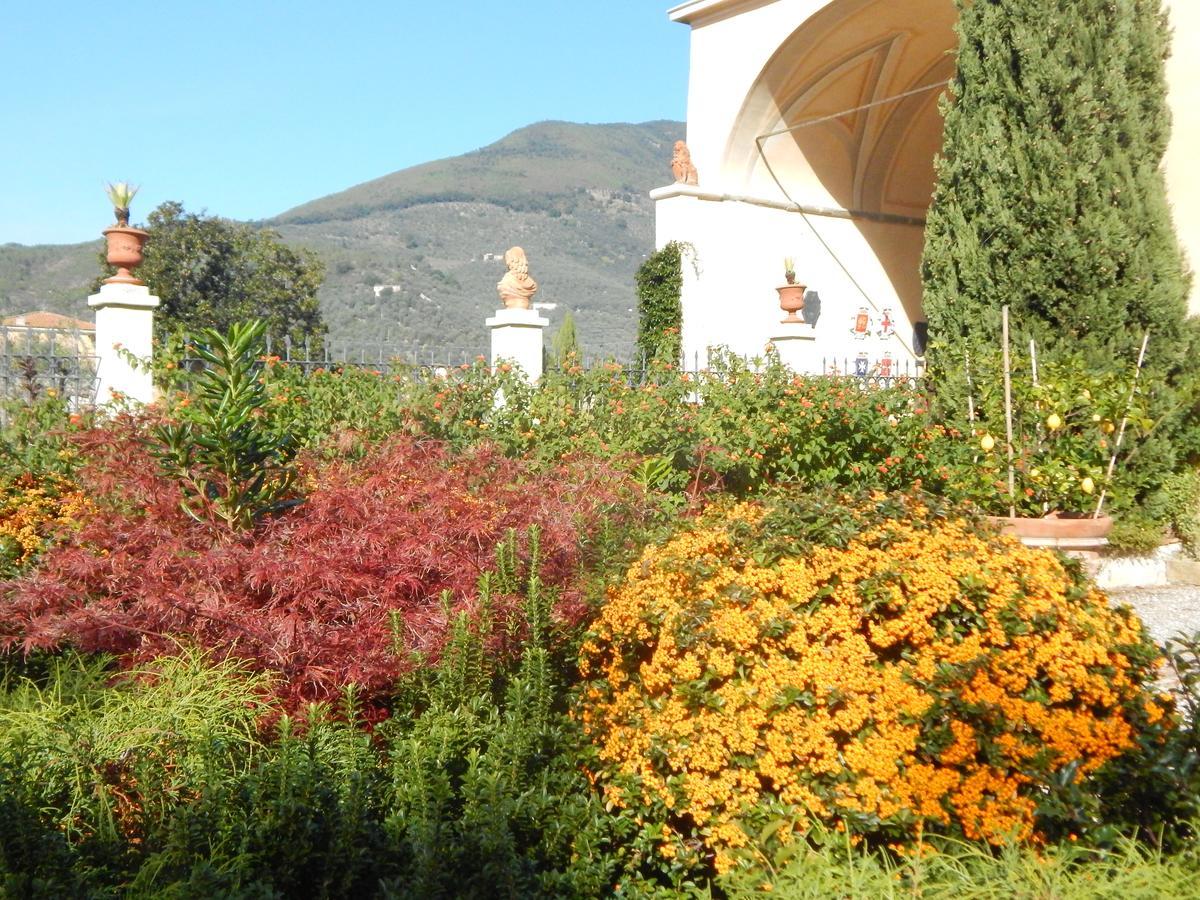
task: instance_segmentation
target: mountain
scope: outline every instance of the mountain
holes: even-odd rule
[[[588,355],[631,355],[636,330],[634,272],[653,248],[653,205],[647,191],[670,180],[669,164],[673,142],[684,135],[682,122],[592,125],[546,122],[525,127],[481,150],[399,171],[291,209],[261,224],[276,230],[288,244],[312,248],[326,261],[327,275],[319,296],[332,343],[368,353],[379,341],[426,358],[459,358],[487,352],[485,320],[499,305],[494,285],[504,273],[503,252],[512,245],[524,246],[540,289],[534,301],[557,305],[546,312],[555,328],[568,308],[574,313],[581,344]],[[73,314],[81,314],[100,242],[66,246],[0,246],[0,315],[42,308]]]
[[[43,309],[83,318],[91,318],[86,302],[90,286],[100,269],[97,259],[104,242],[99,240],[79,244],[26,246],[12,243],[0,245],[0,317]]]

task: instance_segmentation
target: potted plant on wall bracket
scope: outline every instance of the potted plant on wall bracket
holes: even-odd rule
[[[116,224],[103,231],[107,244],[107,262],[118,270],[114,276],[105,279],[104,283],[128,284],[139,285],[143,283],[131,273],[143,260],[143,251],[149,232],[129,226],[130,205],[139,188],[124,182],[107,184],[106,193],[114,209]]]
[[[788,314],[781,322],[786,323],[803,323],[803,319],[796,315],[804,308],[805,285],[797,283],[793,257],[785,257],[784,262],[785,285],[777,287],[781,309]]]

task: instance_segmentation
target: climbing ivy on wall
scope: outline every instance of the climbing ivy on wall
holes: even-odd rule
[[[636,273],[639,314],[637,344],[640,356],[647,362],[655,360],[677,363],[682,353],[680,333],[682,318],[681,300],[683,247],[679,242],[672,241],[647,259]]]

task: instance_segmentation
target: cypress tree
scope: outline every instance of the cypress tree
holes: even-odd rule
[[[1034,337],[1043,356],[1079,354],[1092,366],[1134,361],[1145,329],[1152,331],[1146,376],[1158,393],[1155,409],[1178,439],[1182,402],[1180,381],[1194,325],[1186,322],[1188,277],[1171,221],[1161,164],[1170,130],[1165,78],[1170,33],[1159,0],[959,0],[957,73],[944,104],[945,136],[927,228],[922,272],[930,337],[930,363],[944,407],[958,413],[965,405],[964,354],[985,358],[999,346],[1001,306],[1009,305],[1015,334],[1022,344]],[[1157,465],[1172,467],[1174,454],[1159,448]]]
[[[570,355],[581,356],[581,350],[577,335],[577,331],[572,311],[566,310],[563,320],[552,341],[555,363],[560,366],[564,364]]]

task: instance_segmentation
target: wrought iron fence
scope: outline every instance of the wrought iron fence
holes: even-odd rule
[[[267,339],[266,356],[300,369],[306,374],[337,369],[363,369],[384,374],[405,374],[415,377],[443,377],[462,367],[484,361],[483,355],[466,348],[435,349],[407,344],[384,343],[368,344],[327,340],[315,348],[308,340],[302,343],[288,339],[273,343]],[[880,388],[919,383],[925,378],[925,364],[921,358],[894,359],[888,354],[873,360],[861,353],[858,357],[822,357],[818,371],[807,374],[840,378],[862,387]],[[721,360],[736,361],[750,370],[765,369],[770,362],[766,356],[753,356],[714,351],[706,360],[697,352],[677,370],[695,379],[720,377],[723,368]],[[576,359],[575,364],[587,371],[608,367],[618,370],[631,386],[640,386],[652,377],[653,370],[643,358],[634,360],[585,355]],[[188,357],[181,362],[185,370],[198,371],[206,365],[200,358]],[[555,361],[547,360],[546,371],[552,373],[565,371]]]
[[[817,377],[843,378],[848,382],[864,387],[883,388],[923,382],[926,372],[925,362],[920,358],[897,360],[887,356],[872,361],[861,357],[822,357],[818,372],[802,373]],[[622,375],[634,387],[645,383],[651,376],[652,370],[643,359],[630,362],[607,358],[585,358],[579,362],[583,369],[590,370],[606,366],[619,367]],[[715,356],[709,358],[705,365],[697,352],[679,371],[695,379],[721,377],[726,368]],[[727,361],[735,360],[749,370],[764,369],[770,364],[766,357],[723,353],[722,358]],[[563,371],[558,365],[550,365],[548,371]]]
[[[63,397],[73,407],[89,405],[95,402],[97,362],[94,334],[76,329],[0,325],[0,401],[34,401],[52,391]]]
[[[387,342],[365,343],[327,339],[315,348],[309,340],[299,344],[286,337],[283,342],[273,342],[268,338],[266,346],[267,355],[303,369],[307,374],[319,369],[344,368],[360,368],[389,372],[401,370],[451,368],[474,362],[484,357],[466,348],[432,348],[420,345]]]

